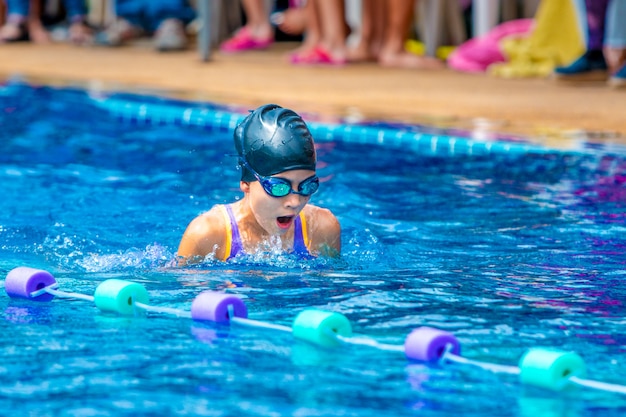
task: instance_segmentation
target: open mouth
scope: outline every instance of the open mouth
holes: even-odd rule
[[[285,229],[289,228],[292,222],[294,217],[292,216],[279,216],[281,217],[277,217],[277,223],[280,228]]]

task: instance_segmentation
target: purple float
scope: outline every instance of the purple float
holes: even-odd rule
[[[34,297],[30,295],[34,292],[50,286],[56,283],[56,281],[52,274],[44,270],[27,267],[22,266],[15,268],[8,273],[5,282],[5,289],[8,295],[13,298],[20,298],[29,299],[35,301],[47,302],[53,299],[54,295],[46,293]]]
[[[231,317],[231,313],[228,308],[232,306],[232,317],[247,318],[247,308],[241,299],[233,295],[209,291],[205,291],[197,296],[192,303],[191,310],[191,316],[194,320],[205,321],[211,321],[219,323],[225,323],[230,321]]]
[[[451,346],[450,352],[456,355],[460,355],[460,344],[453,334],[445,331],[429,327],[419,327],[414,330],[406,337],[404,345],[405,351],[407,358],[429,362],[437,361],[441,359],[447,350],[447,345]]]

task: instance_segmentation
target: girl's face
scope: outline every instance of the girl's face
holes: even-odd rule
[[[251,182],[241,182],[242,190],[247,193],[250,208],[258,224],[270,235],[284,235],[291,227],[295,218],[309,201],[311,196],[304,196],[297,194],[291,193],[283,197],[274,197],[266,193],[259,181],[253,181]],[[291,182],[293,191],[297,191],[300,183],[314,175],[316,171],[308,170],[293,170],[280,173],[272,176],[289,180]]]

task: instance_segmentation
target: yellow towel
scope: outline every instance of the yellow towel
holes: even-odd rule
[[[506,78],[537,77],[544,77],[550,75],[555,67],[569,64],[585,52],[584,38],[579,27],[575,7],[572,0],[542,0],[535,15],[535,27],[528,37],[520,38],[507,38],[502,40],[500,45],[504,54],[507,58],[507,62],[493,64],[487,69],[490,74]]]

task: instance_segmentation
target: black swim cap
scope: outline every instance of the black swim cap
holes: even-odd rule
[[[252,181],[256,180],[252,172],[244,165],[243,160],[261,176],[271,176],[285,171],[301,169],[316,170],[316,156],[313,138],[307,126],[301,117],[293,111],[274,104],[266,104],[251,112],[236,128],[234,134],[234,142],[240,159],[239,164],[242,170],[241,181]]]

